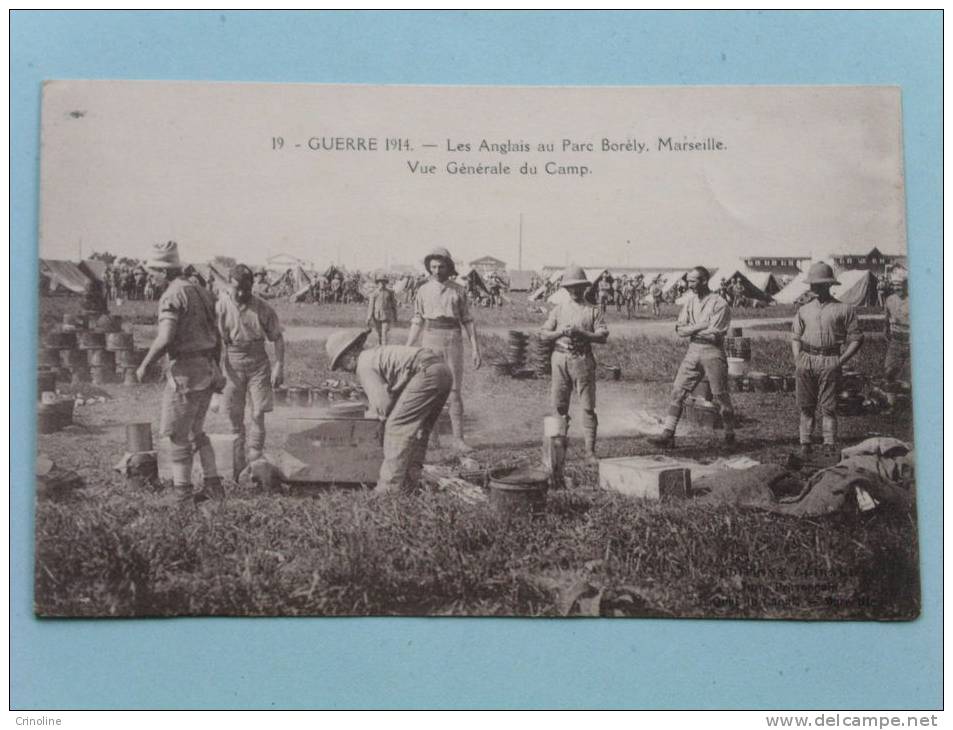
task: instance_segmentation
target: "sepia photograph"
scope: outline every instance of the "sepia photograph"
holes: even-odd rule
[[[99,80],[50,80],[43,83],[40,128],[34,612],[39,617],[311,616],[569,617],[909,621],[921,615],[901,89],[897,86],[450,86]]]

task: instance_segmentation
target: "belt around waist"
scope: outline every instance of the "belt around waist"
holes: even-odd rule
[[[801,351],[811,355],[822,356],[838,356],[842,353],[839,345],[827,347],[816,347],[801,343]]]
[[[577,356],[583,356],[591,354],[591,346],[587,344],[578,346],[574,346],[566,345],[557,341],[553,348],[555,352],[559,352],[565,354]]]
[[[425,329],[456,330],[460,329],[461,324],[458,320],[452,319],[424,319],[424,325]]]
[[[215,354],[215,348],[188,352],[177,352],[173,354],[170,353],[170,360],[181,360],[200,357],[212,359]]]
[[[255,355],[259,354],[266,353],[265,345],[263,341],[254,341],[256,342],[238,343],[230,343],[226,345],[226,351],[230,353],[243,354],[251,354]]]

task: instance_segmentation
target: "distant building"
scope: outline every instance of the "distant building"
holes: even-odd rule
[[[895,261],[904,261],[906,256],[888,254],[884,254],[874,247],[868,254],[831,254],[831,258],[837,266],[843,269],[853,269],[868,270],[877,273],[881,273]]]
[[[469,262],[469,266],[479,272],[482,277],[485,277],[492,272],[496,272],[504,276],[506,275],[506,263],[491,256],[485,256]]]
[[[798,256],[778,256],[749,256],[744,258],[745,265],[750,269],[757,272],[767,272],[779,276],[796,276],[809,265],[812,257]]]

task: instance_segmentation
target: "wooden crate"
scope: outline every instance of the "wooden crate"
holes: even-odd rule
[[[288,436],[279,455],[279,467],[286,482],[293,483],[376,483],[383,458],[382,448],[377,437],[379,422],[375,419],[335,418],[301,418],[290,420],[290,426],[295,432]]]

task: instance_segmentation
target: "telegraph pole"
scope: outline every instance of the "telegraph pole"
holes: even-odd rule
[[[521,212],[519,216],[519,228],[518,251],[518,270],[522,271],[522,247],[523,239],[523,213]]]

